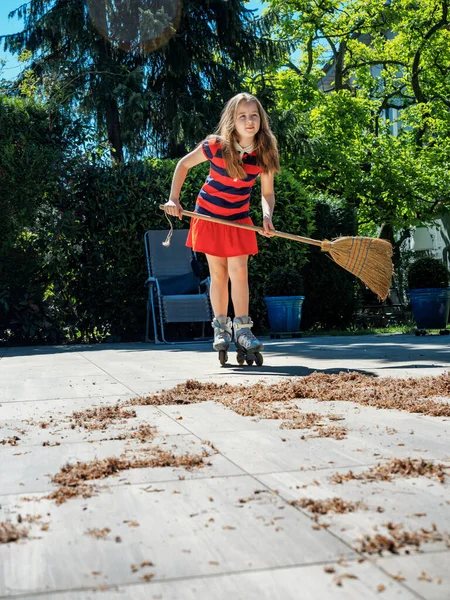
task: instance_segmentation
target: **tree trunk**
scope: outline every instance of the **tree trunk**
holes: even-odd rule
[[[124,162],[123,147],[120,122],[120,115],[116,99],[111,95],[109,95],[106,100],[106,113],[105,115],[109,142],[113,148],[112,157],[114,162],[119,163]]]

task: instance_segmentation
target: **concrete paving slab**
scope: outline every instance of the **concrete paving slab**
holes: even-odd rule
[[[34,446],[23,451],[18,447],[3,448],[2,454],[4,458],[0,467],[1,494],[29,494],[50,491],[56,488],[51,482],[51,476],[57,473],[64,465],[122,456],[129,458],[133,456],[142,456],[142,452],[152,446],[171,451],[175,454],[201,454],[205,446],[192,434],[158,437],[145,445],[134,440],[109,440],[101,442],[90,442],[68,443],[52,447]],[[220,456],[213,455],[207,460],[210,464],[201,469],[187,471],[183,468],[166,467],[151,469],[138,469],[136,474],[118,472],[117,477],[110,480],[113,485],[119,481],[131,481],[138,479],[141,483],[173,479],[177,479],[181,476],[188,478],[193,477],[219,476],[244,473],[239,467]],[[106,483],[101,479],[100,484]]]
[[[282,600],[298,598],[305,600],[380,600],[380,585],[384,588],[381,597],[385,600],[417,600],[417,596],[367,562],[360,564],[349,560],[345,568],[337,568],[335,574],[326,574],[322,565],[272,569],[253,572],[236,573],[166,582],[153,581],[149,584],[137,584],[127,587],[109,588],[104,591],[109,600],[194,600],[201,598],[212,600]],[[58,600],[98,600],[100,591],[79,591],[77,592],[58,594]],[[355,577],[339,579],[339,576],[346,573]],[[56,596],[48,594],[49,600]]]
[[[134,584],[147,572],[154,572],[154,581],[186,577],[197,577],[289,566],[336,561],[341,557],[354,558],[355,554],[345,544],[324,530],[312,531],[309,519],[267,490],[258,494],[258,485],[253,478],[248,476],[166,482],[159,493],[148,493],[139,486],[117,487],[112,494],[104,493],[87,501],[77,499],[57,507],[44,500],[26,507],[28,512],[39,511],[50,523],[48,531],[35,533],[39,538],[8,546],[0,545],[0,564],[4,565],[0,596],[76,588],[81,584],[94,586],[104,582],[110,585]],[[102,539],[86,534],[88,530],[109,528],[110,532]],[[131,565],[140,565],[145,561],[152,561],[153,567],[140,567],[136,573]],[[23,506],[13,509],[10,503],[9,514],[23,510]],[[16,565],[27,565],[27,569],[18,569]]]
[[[343,417],[333,423],[347,427],[347,439],[311,437],[315,430],[280,429],[280,421],[243,417],[215,402],[169,406],[135,406],[136,418],[110,426],[105,432],[66,428],[71,412],[147,395],[192,379],[232,384],[275,383],[316,372],[329,373],[355,371],[376,377],[419,377],[444,374],[450,371],[450,344],[446,336],[373,335],[349,337],[324,337],[266,341],[265,363],[261,368],[230,365],[222,369],[209,344],[162,346],[142,343],[0,349],[0,520],[16,523],[18,515],[42,515],[30,528],[30,538],[0,545],[0,598],[54,598],[72,600],[97,598],[102,589],[109,600],[150,598],[211,600],[225,598],[298,600],[300,589],[302,600],[381,598],[445,600],[449,584],[444,566],[450,563],[450,549],[440,542],[423,544],[421,554],[376,556],[359,564],[354,541],[389,520],[413,528],[434,526],[449,534],[449,486],[430,479],[418,478],[366,484],[354,480],[338,486],[329,482],[329,475],[338,471],[358,473],[392,457],[421,458],[450,462],[449,419],[365,407],[351,402],[320,402],[308,398],[297,403],[299,410]],[[202,469],[164,468],[132,469],[97,483],[109,485],[90,499],[75,498],[60,506],[41,498],[51,489],[50,478],[64,463],[119,455],[123,451],[144,452],[152,443],[176,452],[195,452],[213,445],[217,451]],[[370,510],[320,517],[329,527],[316,529],[310,513],[289,503],[300,497],[327,498],[331,493],[345,499],[366,501]],[[158,427],[157,437],[144,444],[113,438],[141,423]],[[18,446],[2,443],[4,436],[22,430]],[[88,529],[110,527],[103,540],[85,533]],[[59,424],[45,429],[39,428],[39,421],[52,418]],[[434,581],[419,578],[419,565]],[[359,579],[344,578],[338,587],[338,577],[348,572]],[[406,580],[391,576],[402,567]],[[59,442],[60,446],[42,446],[44,441]],[[49,530],[41,530],[41,522],[49,521]],[[153,566],[141,567],[142,561],[153,561]],[[334,573],[323,571],[333,565]]]
[[[433,553],[419,554],[407,556],[397,556],[377,559],[375,563],[386,572],[393,576],[400,576],[403,585],[422,597],[428,600],[447,600],[450,596],[449,552],[447,551]]]
[[[63,376],[40,378],[30,377],[24,380],[20,377],[10,381],[4,381],[0,389],[0,403],[29,400],[39,401],[53,399],[61,399],[77,397],[90,397],[94,399],[98,396],[116,396],[134,392],[111,376],[103,373],[98,375]]]
[[[263,429],[263,431],[246,430],[240,432],[238,436],[232,432],[209,433],[208,438],[220,452],[249,473],[254,474],[303,469],[320,468],[326,467],[331,461],[340,466],[354,467],[365,463],[367,459],[359,455],[347,451],[345,444],[340,444],[335,440],[327,438],[316,438],[314,445],[301,440],[300,432],[293,430],[281,430]]]
[[[79,443],[85,441],[90,442],[114,439],[123,435],[123,420],[108,425],[107,429],[99,429],[89,430],[80,426],[70,427],[77,421],[71,417],[76,412],[105,407],[115,406],[117,402],[123,402],[135,396],[130,395],[117,398],[105,397],[96,398],[94,402],[89,398],[74,398],[70,399],[34,402],[30,401],[5,403],[0,408],[0,442],[14,436],[17,444],[16,449],[22,451],[32,446],[41,446],[45,443],[56,444]],[[181,422],[169,416],[154,406],[130,406],[126,410],[135,412],[136,416],[129,420],[130,428],[137,429],[141,426],[150,426],[156,428],[155,432],[160,436],[169,435],[183,435],[191,433]]]
[[[347,502],[361,502],[362,507],[344,514],[330,512],[319,517],[319,522],[328,524],[326,529],[357,550],[364,535],[389,534],[385,523],[401,524],[404,531],[419,531],[423,529],[432,532],[434,527],[444,535],[445,540],[423,543],[420,547],[420,552],[433,552],[447,549],[450,542],[450,477],[442,484],[436,479],[429,479],[425,477],[395,478],[391,481],[370,481],[350,480],[340,484],[334,483],[329,479],[337,473],[346,474],[350,470],[332,467],[314,472],[301,472],[277,473],[255,476],[260,482],[289,502],[307,498],[322,501],[338,497]],[[356,475],[368,470],[366,466],[350,469]],[[298,508],[312,519],[314,514],[306,508]],[[414,546],[407,546],[408,553],[417,551]]]

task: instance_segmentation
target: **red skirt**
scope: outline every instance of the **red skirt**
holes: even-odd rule
[[[256,232],[233,227],[196,218],[192,218],[186,245],[190,247],[195,251],[219,257],[231,257],[243,255],[254,255],[258,253],[258,249],[256,236]],[[247,217],[248,218],[234,222],[253,225],[251,218]]]

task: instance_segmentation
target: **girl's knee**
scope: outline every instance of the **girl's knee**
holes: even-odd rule
[[[247,280],[248,276],[248,269],[246,264],[244,265],[234,265],[232,269],[230,269],[230,276],[231,280],[240,281],[242,281]]]
[[[212,269],[210,267],[210,276],[213,281],[222,282],[227,282],[229,277],[228,272],[226,266],[219,266],[221,267],[216,267]]]

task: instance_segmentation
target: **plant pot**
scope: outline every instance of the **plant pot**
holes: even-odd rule
[[[413,289],[406,291],[410,298],[413,315],[418,329],[437,329],[444,330],[447,324],[450,306],[450,287],[444,288],[435,288]]]
[[[299,332],[300,326],[302,306],[305,296],[279,296],[271,297],[263,297],[267,308],[270,328],[274,332]]]

